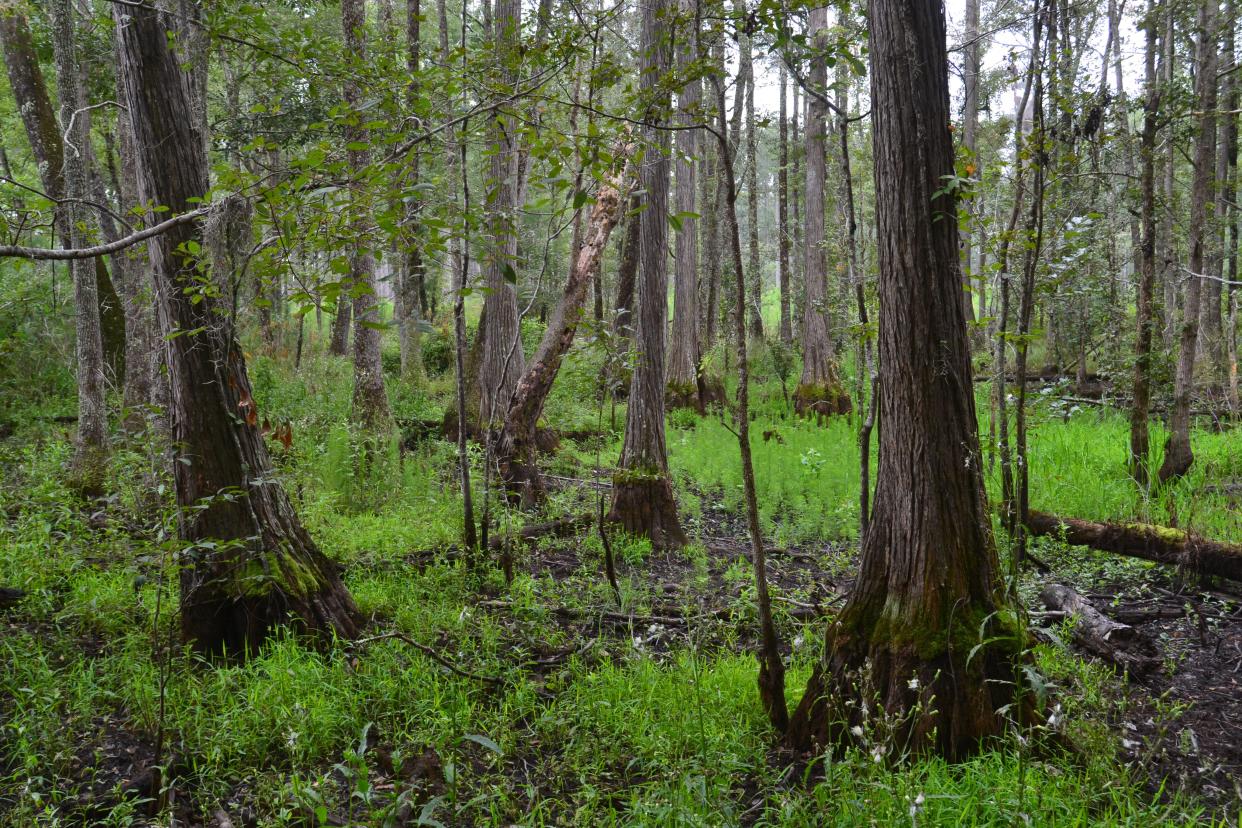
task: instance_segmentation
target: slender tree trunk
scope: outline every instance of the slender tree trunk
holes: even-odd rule
[[[171,383],[173,435],[179,462],[173,463],[178,503],[182,510],[181,537],[195,546],[181,569],[181,620],[183,635],[201,652],[242,656],[256,648],[275,626],[287,622],[323,641],[355,635],[362,620],[334,565],[317,548],[296,515],[275,474],[261,433],[242,351],[216,297],[197,288],[197,263],[180,252],[204,241],[199,223],[185,223],[148,242]],[[171,16],[148,5],[113,7],[118,41],[118,62],[136,146],[140,201],[184,213],[208,192],[207,160],[191,106],[189,81],[170,45]]]
[[[792,344],[793,337],[790,313],[790,246],[788,212],[789,190],[788,174],[789,156],[789,130],[786,100],[787,70],[782,62],[779,72],[779,114],[778,137],[779,144],[778,177],[778,250],[780,314],[779,329],[780,341],[787,346]]]
[[[1220,77],[1221,119],[1217,129],[1218,141],[1213,197],[1215,204],[1214,237],[1219,241],[1212,246],[1210,279],[1204,281],[1200,321],[1200,352],[1208,368],[1212,383],[1223,388],[1227,381],[1226,347],[1222,314],[1222,301],[1225,297],[1223,281],[1225,272],[1226,246],[1232,199],[1229,187],[1231,165],[1230,148],[1236,142],[1238,98],[1234,51],[1236,12],[1233,0],[1228,0],[1221,6],[1224,16],[1220,26],[1223,37]]]
[[[1147,9],[1149,24],[1146,28],[1146,46],[1144,55],[1145,85],[1144,119],[1140,143],[1141,175],[1141,208],[1142,236],[1140,252],[1140,270],[1137,288],[1135,361],[1130,431],[1130,466],[1132,475],[1141,486],[1146,486],[1149,478],[1148,462],[1150,453],[1148,424],[1151,392],[1151,350],[1153,334],[1153,294],[1156,273],[1155,162],[1157,119],[1160,101],[1160,90],[1157,85],[1155,69],[1156,31],[1155,0],[1148,0]]]
[[[1170,136],[1170,140],[1165,141],[1166,151],[1163,163],[1162,198],[1165,221],[1159,224],[1163,228],[1160,258],[1162,267],[1163,303],[1163,339],[1166,351],[1172,351],[1177,341],[1178,295],[1177,285],[1180,279],[1177,244],[1173,233],[1176,202],[1176,177],[1177,141]],[[1174,4],[1167,3],[1161,72],[1163,88],[1172,89],[1176,56],[1175,41]]]
[[[402,376],[409,382],[421,383],[424,377],[421,344],[420,324],[427,309],[426,284],[426,265],[423,258],[424,235],[421,229],[422,195],[417,195],[405,203],[405,225],[402,237],[405,246],[403,268],[396,290],[400,297],[397,305],[401,311],[398,322]],[[421,95],[420,83],[421,59],[420,50],[421,0],[406,0],[406,64],[410,79],[407,89],[407,105],[412,109],[416,108]],[[422,150],[415,149],[410,160],[407,185],[413,192],[418,193],[421,180]]]
[[[802,331],[803,325],[803,311],[805,304],[805,254],[803,248],[802,204],[803,200],[802,187],[803,178],[802,163],[804,149],[800,135],[800,123],[803,118],[799,86],[795,82],[792,86],[790,149],[790,214],[792,226],[791,240],[793,253],[790,265],[791,321],[791,334]]]
[[[762,339],[764,332],[762,316],[762,272],[759,253],[758,203],[759,197],[758,159],[754,94],[755,90],[755,75],[753,61],[752,38],[747,34],[739,34],[740,63],[745,63],[745,74],[749,80],[745,97],[746,143],[745,187],[747,194],[748,246],[747,269],[749,301],[744,305],[748,308],[749,335],[757,339]],[[739,66],[739,75],[744,71]]]
[[[878,700],[886,724],[897,727],[896,748],[958,759],[978,751],[986,740],[998,735],[1029,701],[1012,708],[1025,641],[1017,612],[1004,596],[981,471],[968,338],[964,319],[956,221],[937,221],[937,215],[955,215],[952,193],[942,193],[942,177],[953,171],[943,5],[937,0],[871,0],[869,19],[879,264],[881,403],[884,419],[874,512],[863,546],[859,575],[842,611],[827,632],[824,658],[814,671],[789,729],[790,742],[802,748],[852,740],[851,727],[870,729],[869,702]]]
[[[123,303],[127,330],[125,378],[123,388],[123,405],[128,429],[136,431],[145,427],[148,412],[165,395],[156,390],[166,384],[159,371],[163,349],[156,321],[146,245],[136,245],[114,257],[114,269],[118,275],[118,287]],[[109,166],[112,185],[123,213],[130,216],[137,215],[138,206],[136,158],[129,118],[122,112],[117,118],[116,153],[119,157],[119,170],[115,167],[109,147]],[[118,86],[117,100],[123,98],[123,90]]]
[[[639,195],[632,195],[629,202],[625,228],[626,232],[623,241],[617,276],[616,323],[615,333],[624,340],[623,347],[628,347],[628,341],[633,338],[634,320],[634,301],[639,259],[642,203]]]
[[[738,368],[737,413],[736,420],[744,493],[759,616],[761,642],[758,654],[760,665],[758,685],[761,701],[772,725],[780,734],[787,731],[789,720],[785,691],[785,670],[773,617],[766,570],[766,555],[762,538],[749,433],[749,367],[744,316],[739,313],[734,318]],[[741,305],[745,304],[747,281],[743,267],[741,243],[735,216],[737,195],[734,171],[727,144],[727,126],[724,114],[724,96],[723,79],[717,74],[713,79],[717,103],[717,126],[715,134],[723,163],[720,188],[726,210],[735,217],[729,224],[735,287]]]
[[[84,494],[95,497],[103,493],[108,449],[103,348],[94,261],[79,258],[71,263],[74,287],[78,408],[78,428],[74,467],[75,482]],[[70,0],[55,0],[50,5],[54,51],[64,139],[63,176],[64,207],[69,232],[66,241],[71,248],[88,246],[96,223],[82,202],[90,195],[88,185],[87,151],[90,138],[90,113],[86,110],[79,71],[75,31],[75,13]]]
[[[980,0],[967,0],[965,14],[965,33],[966,43],[963,72],[964,95],[962,143],[970,166],[978,168],[977,146],[979,81],[981,68],[980,19]],[[965,207],[969,217],[962,232],[962,249],[963,289],[967,324],[975,320],[973,288],[973,225],[978,223],[977,218],[978,210],[973,197],[967,197]]]
[[[829,334],[826,286],[825,225],[824,204],[826,169],[826,102],[816,95],[811,101],[806,130],[806,166],[805,305],[803,313],[803,370],[795,395],[795,410],[803,416],[815,415],[819,420],[828,415],[848,413],[851,409],[850,398],[838,379],[833,343]],[[827,66],[823,53],[826,48],[827,28],[827,7],[810,10],[810,31],[817,45],[816,54],[811,63],[810,86],[822,95],[827,95]]]
[[[637,362],[632,375],[624,440],[618,471],[614,476],[610,519],[621,524],[628,532],[648,536],[656,548],[680,547],[687,542],[679,521],[668,471],[665,432],[665,349],[667,306],[667,228],[669,176],[669,134],[660,123],[667,106],[666,93],[658,93],[663,100],[654,100],[646,116],[650,123],[643,131],[646,147],[640,174],[640,186],[644,199],[640,235],[641,277],[639,282],[636,321]],[[670,64],[667,30],[670,9],[667,0],[652,0],[642,6],[641,53],[641,88],[654,99]]]
[[[700,141],[699,131],[685,128],[698,122],[702,91],[701,81],[696,75],[679,90],[677,98],[677,122],[682,128],[676,134],[677,153],[675,187],[678,222],[675,237],[674,313],[671,329],[667,377],[667,408],[689,407],[702,413],[705,401],[699,394],[700,347],[699,342],[697,223],[695,218],[696,162]],[[689,73],[698,57],[698,39],[696,9],[697,0],[681,0],[680,24],[685,33],[677,42],[677,66],[680,73]]]
[[[350,296],[352,289],[352,281],[347,278],[341,282],[340,290],[335,303],[335,313],[332,326],[329,347],[329,353],[338,356],[344,356],[349,346],[353,308],[354,304]]]
[[[1203,0],[1198,14],[1196,96],[1199,113],[1194,149],[1194,165],[1191,198],[1188,274],[1185,290],[1173,403],[1163,463],[1158,473],[1161,484],[1187,473],[1194,461],[1190,439],[1190,412],[1199,329],[1199,321],[1204,271],[1209,260],[1212,232],[1208,222],[1207,207],[1212,198],[1212,180],[1215,173],[1218,42],[1216,0]]]
[[[512,112],[502,108],[496,114],[486,204],[491,239],[485,265],[486,294],[484,300],[487,327],[480,326],[483,343],[483,356],[479,380],[480,386],[481,422],[489,429],[508,407],[517,383],[524,370],[524,354],[521,344],[516,290],[519,194],[517,119]],[[496,0],[494,12],[494,47],[498,87],[503,90],[515,88],[518,77],[517,67],[521,13],[520,0]]]
[[[350,278],[354,312],[353,355],[354,370],[353,419],[366,431],[383,432],[391,428],[391,416],[384,381],[381,354],[379,305],[375,287],[375,260],[367,241],[364,192],[361,184],[351,186],[351,208],[354,212],[355,231],[357,238],[350,262]],[[365,65],[367,48],[365,0],[342,0],[342,21],[346,50],[360,66]],[[350,75],[344,85],[345,104],[361,123],[363,116],[359,110],[363,103],[363,90]],[[351,148],[369,145],[369,130],[352,118],[344,134]],[[364,170],[370,163],[370,147],[347,150],[349,167],[356,172]]]

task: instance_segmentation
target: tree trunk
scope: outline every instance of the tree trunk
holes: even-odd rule
[[[806,163],[805,298],[803,314],[803,370],[795,395],[795,410],[803,416],[815,415],[820,420],[829,415],[848,413],[851,409],[851,400],[838,378],[833,344],[829,334],[826,286],[825,226],[824,207],[826,168],[826,102],[820,95],[811,99],[806,131]],[[811,63],[810,86],[822,95],[827,94],[827,65],[823,54],[827,47],[827,7],[811,9],[809,26],[816,43],[816,54]]]
[[[1178,250],[1171,220],[1161,224],[1164,229],[1160,239],[1163,295],[1163,339],[1166,350],[1172,351],[1176,345],[1177,337],[1178,294],[1177,287],[1180,276],[1178,265]],[[1174,214],[1177,205],[1176,194],[1176,165],[1178,141],[1173,140],[1170,133],[1170,140],[1165,140],[1166,152],[1162,162],[1162,187],[1163,209],[1168,216]],[[1166,2],[1165,31],[1161,61],[1161,75],[1163,88],[1172,90],[1176,55],[1174,13],[1174,4]]]
[[[507,409],[518,381],[524,371],[524,354],[520,338],[519,315],[516,290],[519,194],[517,121],[513,112],[501,109],[496,112],[486,205],[491,238],[485,264],[486,294],[484,300],[487,327],[479,327],[483,341],[483,356],[479,380],[480,387],[481,423],[489,429]],[[496,0],[494,12],[494,43],[498,90],[510,90],[516,87],[521,11],[520,0]]]
[[[146,424],[146,414],[162,395],[156,390],[166,385],[160,370],[163,349],[155,317],[151,281],[145,245],[136,245],[114,256],[114,268],[126,318],[126,369],[123,390],[123,407],[126,412],[126,421],[131,430],[141,430]],[[117,118],[116,152],[119,157],[119,170],[115,167],[109,147],[109,166],[113,187],[123,214],[133,216],[138,208],[136,160],[131,128],[128,117],[121,113]],[[117,99],[124,97],[118,83]]]
[[[78,429],[74,463],[75,484],[85,494],[92,497],[103,494],[108,448],[105,397],[104,359],[94,262],[88,258],[71,261],[74,288],[78,409]],[[77,57],[75,12],[69,0],[55,0],[50,6],[54,51],[61,110],[61,124],[64,131],[63,177],[64,211],[68,229],[67,246],[73,248],[88,246],[96,223],[82,202],[88,198],[87,144],[90,140],[89,113],[85,108]]]
[[[641,89],[654,99],[645,117],[651,124],[643,129],[646,148],[640,175],[640,188],[644,196],[640,241],[641,277],[638,287],[636,322],[637,363],[632,374],[623,446],[618,470],[614,476],[612,506],[608,517],[631,533],[648,536],[656,549],[682,547],[687,541],[678,519],[667,463],[665,432],[665,349],[667,306],[667,228],[669,176],[669,135],[660,122],[667,107],[667,92],[657,92],[671,64],[665,27],[669,18],[668,0],[652,0],[642,6],[641,47]]]
[[[758,682],[760,698],[770,722],[778,732],[785,733],[788,728],[788,710],[785,695],[785,670],[773,617],[766,570],[766,553],[763,545],[749,432],[749,368],[744,317],[739,313],[735,318],[735,344],[738,360],[737,421],[737,436],[742,469],[743,485],[759,616],[761,644],[757,653],[760,663]],[[741,244],[735,216],[737,193],[734,170],[727,147],[723,79],[718,75],[713,78],[717,103],[717,142],[723,162],[723,175],[720,185],[725,208],[734,218],[728,223],[731,228],[730,247],[735,274],[735,288],[741,305],[745,305],[747,282],[743,268]]]
[[[1212,198],[1213,177],[1215,172],[1217,81],[1217,24],[1215,0],[1203,0],[1198,14],[1196,97],[1199,112],[1194,154],[1189,237],[1189,277],[1186,281],[1173,402],[1163,463],[1159,471],[1159,479],[1162,484],[1187,472],[1193,463],[1193,453],[1190,441],[1190,411],[1199,328],[1199,320],[1204,271],[1210,255],[1209,247],[1212,231],[1208,223],[1207,207]]]
[[[1144,57],[1146,99],[1144,103],[1144,117],[1140,145],[1141,167],[1141,206],[1142,236],[1140,254],[1140,270],[1137,288],[1135,360],[1132,405],[1130,423],[1130,471],[1140,485],[1146,486],[1149,478],[1149,430],[1148,425],[1151,391],[1151,351],[1153,332],[1153,294],[1156,273],[1155,224],[1155,150],[1160,91],[1156,83],[1155,66],[1156,33],[1155,29],[1154,0],[1148,0],[1148,15],[1151,22],[1146,29],[1146,45]]]
[[[1234,15],[1232,1],[1220,5],[1223,15],[1219,25],[1219,33],[1223,36],[1222,51],[1218,59],[1221,109],[1220,120],[1216,130],[1217,140],[1215,171],[1210,198],[1214,203],[1215,220],[1209,230],[1209,237],[1214,240],[1209,254],[1208,279],[1203,280],[1200,313],[1199,350],[1212,383],[1223,387],[1226,380],[1226,367],[1223,331],[1222,306],[1226,232],[1230,202],[1228,190],[1229,174],[1229,149],[1232,131],[1235,135],[1238,105],[1234,68]]]
[[[369,220],[364,190],[360,182],[350,186],[356,247],[351,251],[350,276],[354,320],[353,347],[354,381],[352,418],[363,429],[370,432],[387,432],[391,427],[391,416],[384,380],[381,356],[380,317],[375,284],[375,258],[370,249],[366,227]],[[344,83],[344,103],[352,114],[344,132],[348,144],[347,161],[352,170],[359,174],[370,164],[369,130],[360,124],[364,116],[359,110],[363,103],[363,91],[351,73]],[[342,0],[341,11],[345,46],[348,54],[360,65],[365,65],[367,56],[365,0]]]
[[[187,222],[148,242],[172,391],[173,443],[179,456],[174,466],[178,506],[184,511],[180,528],[182,539],[192,544],[181,570],[181,621],[183,636],[201,653],[243,655],[257,647],[275,626],[287,622],[325,642],[355,635],[362,620],[333,563],[319,551],[297,517],[282,485],[277,480],[262,434],[241,348],[216,297],[198,290],[196,262],[180,252],[204,241],[200,224]],[[170,45],[171,16],[149,6],[116,5],[113,10],[118,40],[118,63],[136,147],[140,199],[181,214],[209,191],[207,161],[193,115],[188,79]]]
[[[630,199],[625,228],[626,232],[623,242],[617,276],[617,292],[615,324],[615,334],[623,340],[620,346],[628,348],[628,341],[633,337],[634,317],[634,298],[639,259],[642,202],[639,195],[633,195]]]
[[[897,722],[896,749],[960,759],[977,751],[1024,708],[1003,712],[1013,702],[1025,638],[1014,607],[1006,601],[992,538],[981,469],[968,337],[963,313],[957,223],[936,218],[956,214],[953,193],[943,193],[942,177],[953,171],[943,4],[934,0],[871,0],[869,23],[878,234],[880,387],[883,424],[874,512],[863,545],[858,577],[842,611],[827,633],[824,660],[815,668],[790,727],[790,741],[801,748],[851,739],[850,727],[868,725],[868,702],[877,698],[886,721]]]
[[[698,130],[685,128],[698,122],[702,91],[701,79],[695,76],[678,91],[678,124],[683,127],[676,134],[677,157],[676,168],[676,209],[678,216],[675,246],[674,305],[666,382],[668,408],[688,407],[703,413],[704,402],[699,393],[700,346],[699,342],[697,226],[695,217],[696,177],[695,165],[700,141]],[[680,22],[685,31],[677,41],[677,66],[680,73],[688,73],[697,59],[698,45],[695,5],[698,0],[681,0]]]
[[[977,146],[979,78],[981,69],[980,20],[980,0],[967,0],[965,12],[965,33],[966,43],[963,72],[964,98],[962,143],[966,153],[967,162],[973,169],[978,165]],[[971,228],[977,221],[977,208],[973,196],[967,196],[965,207],[969,217],[962,232],[962,244],[963,294],[968,325],[975,320],[972,277],[974,273],[972,241],[973,237]]]
[[[398,329],[402,377],[409,383],[420,384],[424,378],[420,326],[427,309],[426,284],[426,264],[423,258],[421,222],[422,196],[418,194],[404,204],[404,228],[401,237],[404,248],[404,259],[401,277],[395,286],[400,300],[396,303],[401,312],[398,321]],[[412,110],[417,107],[420,96],[420,33],[421,15],[420,0],[406,0],[406,62],[410,80],[407,89],[407,104]],[[422,149],[415,147],[410,158],[407,185],[411,192],[420,193]]]
[[[743,31],[738,37],[739,59],[739,75],[743,74],[742,63],[748,82],[745,99],[746,139],[745,187],[747,194],[748,244],[747,281],[748,302],[744,303],[747,309],[749,336],[762,340],[764,333],[762,314],[762,272],[759,255],[758,200],[759,193],[758,160],[755,109],[755,77],[751,36]],[[739,1],[739,7],[744,10],[746,5]]]
[[[34,47],[26,18],[15,10],[6,8],[0,15],[0,39],[9,80],[45,193],[58,202],[54,210],[54,231],[67,247],[72,247],[67,202],[63,202],[65,194],[64,165],[64,146]],[[125,321],[121,303],[110,278],[103,257],[91,261],[96,283],[95,292],[100,323],[100,333],[106,365],[119,382],[124,375]]]
[[[800,134],[800,122],[803,118],[799,86],[795,82],[792,86],[790,148],[790,215],[792,226],[791,241],[792,245],[790,289],[792,306],[790,315],[791,333],[801,331],[803,326],[803,311],[805,303],[805,256],[803,250],[802,201],[802,159],[804,148]]]
[[[353,307],[353,302],[350,295],[352,291],[352,284],[349,278],[343,280],[335,304],[335,313],[332,326],[329,347],[329,353],[337,356],[343,356],[348,351]]]
[[[562,297],[552,315],[538,349],[519,381],[503,422],[497,444],[496,457],[500,475],[510,493],[517,495],[526,509],[541,503],[546,495],[535,457],[535,442],[537,423],[564,356],[572,345],[594,274],[598,271],[611,232],[619,218],[626,199],[626,174],[624,170],[602,185],[595,199],[595,204]],[[630,152],[626,149],[618,160],[623,160]]]
[[[787,72],[783,61],[779,71],[779,112],[778,135],[779,146],[778,175],[778,252],[780,313],[779,334],[781,343],[787,346],[792,345],[793,337],[790,313],[790,246],[788,212],[789,190],[788,174],[789,156],[789,135],[786,99]]]

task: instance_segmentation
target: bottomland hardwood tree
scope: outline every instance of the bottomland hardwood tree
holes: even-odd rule
[[[354,636],[361,618],[333,563],[320,552],[300,522],[282,485],[277,481],[262,434],[242,352],[231,327],[226,307],[212,292],[203,290],[193,253],[203,247],[203,231],[198,221],[182,223],[148,243],[170,378],[177,502],[183,513],[181,532],[188,548],[181,562],[181,625],[184,638],[201,652],[242,654],[260,644],[275,626],[286,623],[323,639]],[[171,46],[172,17],[149,5],[115,4],[119,70],[133,132],[141,200],[180,213],[193,209],[208,190],[208,170],[203,144],[196,132],[187,77]]]
[[[648,536],[655,547],[680,547],[687,542],[679,521],[668,471],[665,432],[665,348],[667,309],[667,244],[669,173],[669,134],[657,123],[644,129],[647,146],[640,173],[640,187],[644,194],[639,249],[641,259],[635,326],[636,363],[632,375],[620,467],[614,476],[610,518],[631,532]],[[649,94],[656,94],[661,78],[669,66],[668,34],[662,29],[668,24],[669,6],[666,0],[653,0],[642,8],[642,88]],[[666,107],[657,101],[652,111],[659,113]]]
[[[806,129],[805,296],[803,312],[803,369],[795,394],[795,409],[803,416],[815,415],[819,420],[828,415],[850,412],[852,403],[838,377],[834,349],[829,332],[826,287],[826,259],[824,247],[824,196],[826,173],[826,100],[820,92],[811,99]],[[821,7],[810,11],[809,23],[819,54],[811,61],[810,86],[818,90],[827,90],[826,40],[827,34],[827,7]]]
[[[943,5],[937,0],[872,0],[869,30],[878,241],[882,434],[874,511],[863,544],[859,575],[844,607],[827,633],[823,661],[816,667],[790,724],[789,739],[801,748],[850,740],[853,727],[866,727],[869,710],[897,723],[896,751],[933,752],[954,760],[970,754],[988,737],[998,734],[1022,706],[1004,710],[1013,700],[1024,641],[1017,610],[1005,598],[982,479],[968,339],[961,293],[956,212],[952,195],[943,192],[942,177],[953,171]]]

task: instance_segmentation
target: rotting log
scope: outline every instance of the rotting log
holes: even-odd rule
[[[1242,581],[1242,546],[1213,541],[1179,529],[1141,523],[1098,523],[1033,511],[1028,512],[1026,526],[1033,534],[1061,537],[1068,543],[1174,566],[1182,566],[1202,574],[1220,576]]]
[[[1146,673],[1158,663],[1154,646],[1136,628],[1110,618],[1099,611],[1084,597],[1068,586],[1054,583],[1044,587],[1040,594],[1041,601],[1051,610],[1060,611],[1075,619],[1073,641],[1089,652],[1135,674]]]

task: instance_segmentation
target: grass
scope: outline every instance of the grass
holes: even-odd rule
[[[1056,684],[1074,737],[1089,749],[1085,764],[1041,758],[1014,740],[956,766],[929,759],[891,766],[860,749],[836,757],[808,777],[770,760],[774,740],[757,701],[755,661],[717,630],[692,628],[659,650],[646,647],[644,631],[595,644],[577,640],[546,607],[604,605],[610,593],[598,577],[599,539],[581,539],[582,569],[568,577],[521,575],[509,586],[495,573],[473,574],[446,555],[428,561],[411,553],[447,549],[457,542],[460,518],[453,445],[436,439],[407,452],[393,444],[362,465],[347,427],[350,372],[311,348],[300,373],[259,354],[252,361],[260,410],[294,425],[294,447],[277,462],[308,529],[327,553],[345,565],[347,585],[378,629],[394,629],[437,650],[458,666],[502,680],[496,687],[449,672],[397,639],[313,651],[289,636],[274,639],[244,665],[206,668],[178,649],[167,650],[170,555],[177,550],[167,483],[141,445],[118,454],[108,527],[94,530],[59,482],[70,450],[54,431],[0,444],[0,583],[28,589],[30,597],[0,628],[0,823],[17,826],[75,824],[74,799],[90,788],[93,767],[103,781],[120,733],[147,752],[161,729],[183,765],[179,795],[204,817],[241,796],[262,825],[316,825],[318,809],[380,826],[404,796],[427,824],[620,825],[1153,825],[1208,820],[1191,799],[1151,795],[1113,759],[1116,736],[1106,723],[1125,698],[1114,677],[1059,649],[1043,644],[1034,653],[1041,672]],[[1192,495],[1205,480],[1242,474],[1238,434],[1195,434],[1196,470],[1164,500],[1144,500],[1124,475],[1125,421],[1108,410],[1064,413],[1040,402],[1032,414],[1032,487],[1035,507],[1082,518],[1169,520],[1223,540],[1242,541],[1242,527],[1224,499]],[[838,418],[822,427],[790,417],[771,372],[755,392],[754,451],[762,520],[774,544],[816,547],[835,542],[828,560],[843,568],[856,535],[858,477],[854,423]],[[719,418],[676,415],[669,431],[670,462],[685,519],[697,538],[712,534],[742,511],[736,437]],[[566,427],[594,428],[602,417],[593,395],[601,359],[588,348],[576,348],[544,416]],[[649,546],[618,538],[626,606],[649,608],[657,585],[645,576]],[[609,430],[602,446],[567,447],[549,465],[575,475],[616,459],[620,435]],[[433,417],[447,401],[448,382],[433,376],[422,389],[400,389],[402,416]],[[791,669],[789,695],[796,700],[818,648],[817,627],[808,627]],[[438,756],[440,780],[430,791],[395,770],[430,749]],[[531,665],[545,649],[570,647],[577,653],[532,681]],[[113,807],[97,824],[145,824],[137,806]],[[706,551],[699,543],[686,550],[692,576],[706,586]],[[572,492],[556,494],[552,511],[581,510],[595,501]],[[498,596],[512,603],[511,617],[478,608],[478,601]],[[724,577],[744,587],[750,574],[743,567]],[[168,680],[162,704],[159,689],[165,664]],[[737,613],[750,612],[744,588]]]

